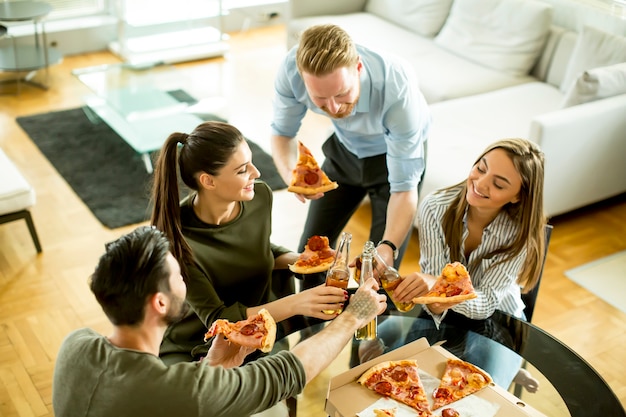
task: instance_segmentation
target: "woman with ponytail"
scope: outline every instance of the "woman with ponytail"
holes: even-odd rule
[[[233,322],[245,319],[265,307],[278,323],[302,315],[328,320],[336,316],[322,313],[343,303],[347,296],[343,289],[321,286],[277,299],[272,292],[272,279],[293,280],[287,265],[295,262],[299,254],[270,242],[271,227],[272,191],[268,185],[259,179],[260,173],[253,163],[251,150],[241,132],[230,124],[219,122],[203,122],[190,133],[172,133],[165,142],[155,165],[152,224],[166,234],[171,244],[171,251],[181,266],[181,273],[187,285],[187,301],[191,308],[189,313],[179,322],[170,326],[161,345],[161,356],[165,363],[195,360],[205,355],[209,347],[203,343],[203,336],[215,319],[227,319]],[[178,176],[192,192],[180,201]]]

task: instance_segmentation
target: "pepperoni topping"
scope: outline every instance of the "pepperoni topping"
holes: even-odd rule
[[[451,408],[446,408],[442,410],[442,417],[459,417],[460,415],[457,411]]]
[[[408,377],[407,373],[403,369],[397,368],[395,368],[390,372],[389,377],[395,381],[399,382],[403,382],[407,381]]]
[[[385,381],[382,381],[377,383],[374,387],[374,391],[375,391],[382,395],[388,396],[390,395],[392,390],[392,386],[389,382]]]
[[[308,185],[314,185],[318,183],[319,181],[319,176],[317,173],[309,171],[304,176],[304,182]]]
[[[451,392],[449,389],[440,387],[441,388],[437,388],[434,392],[434,397],[437,398],[445,399],[450,398],[452,393]]]
[[[310,250],[317,252],[329,246],[328,238],[327,237],[319,236],[315,235],[315,236],[310,237],[307,243],[307,247],[308,246]]]
[[[254,334],[259,331],[258,327],[256,324],[252,323],[253,324],[248,324],[242,327],[239,332],[243,335],[248,336],[250,336]]]
[[[367,381],[366,385],[373,385],[378,382],[382,380],[382,376],[378,373],[374,373]]]

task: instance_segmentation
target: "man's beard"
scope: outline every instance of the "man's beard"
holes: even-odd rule
[[[336,119],[340,119],[345,118],[351,115],[355,106],[358,101],[359,97],[358,97],[353,101],[355,102],[348,103],[344,103],[343,106],[345,106],[340,112],[336,113],[331,113],[326,106],[322,106],[321,109],[322,110],[328,115],[332,118]]]
[[[189,306],[185,299],[182,299],[176,296],[172,295],[172,303],[171,307],[167,313],[164,318],[166,325],[169,326],[180,321],[185,317],[189,310]]]

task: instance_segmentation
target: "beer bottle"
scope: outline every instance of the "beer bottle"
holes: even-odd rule
[[[372,262],[372,256],[375,249],[374,243],[368,240],[364,246],[361,257],[360,286],[370,278],[374,277],[374,272]],[[377,337],[377,316],[365,326],[359,329],[355,333],[355,338],[358,340],[375,340]]]
[[[351,244],[352,235],[347,232],[343,232],[341,236],[339,244],[336,251],[335,259],[331,267],[327,272],[325,285],[346,289],[349,282],[350,272],[348,266],[349,262],[350,242]],[[326,314],[340,314],[343,310],[342,308],[335,310],[321,310]]]
[[[387,264],[374,247],[373,254],[373,265],[380,283],[387,294],[396,307],[401,312],[409,312],[414,308],[415,304],[411,302],[397,302],[393,296],[393,292],[403,279],[397,270],[392,266],[387,265]]]

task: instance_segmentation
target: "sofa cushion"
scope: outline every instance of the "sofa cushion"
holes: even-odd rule
[[[5,214],[12,213],[23,210],[32,206],[35,204],[35,191],[30,185],[17,168],[0,148],[0,215]]]
[[[407,49],[402,56],[414,67],[418,77],[419,87],[427,101],[430,104],[452,99],[480,94],[516,85],[536,81],[532,76],[517,76],[490,68],[468,60],[437,47],[431,42],[432,49],[423,48],[419,51]]]
[[[368,0],[364,11],[374,14],[411,31],[427,37],[434,37],[440,30],[448,16],[449,11],[452,4],[452,0]]]
[[[530,123],[535,116],[559,109],[563,96],[557,88],[541,82],[531,82],[478,95],[450,100],[431,105],[432,123],[428,144],[428,155],[424,180],[421,187],[420,199],[433,191],[453,184],[466,178],[475,160],[488,145],[499,139],[515,137],[529,138]]]
[[[578,37],[578,33],[570,31],[565,31],[559,38],[549,62],[549,66],[545,77],[545,81],[555,87],[560,88],[566,74],[569,62],[575,47]]]
[[[584,103],[621,94],[626,94],[626,62],[609,66],[591,69],[584,72],[572,83],[565,95],[563,103],[563,107],[567,107]]]
[[[527,74],[533,66],[542,50],[550,29],[552,14],[551,6],[543,2],[532,0],[456,0],[451,9],[450,14],[440,33],[435,37],[435,42],[449,50],[465,58],[497,70],[519,75]]]
[[[560,87],[563,92],[567,92],[579,76],[585,71],[594,68],[601,67],[626,62],[626,37],[614,35],[589,26],[584,26],[578,38],[571,57],[569,61],[566,73]]]

